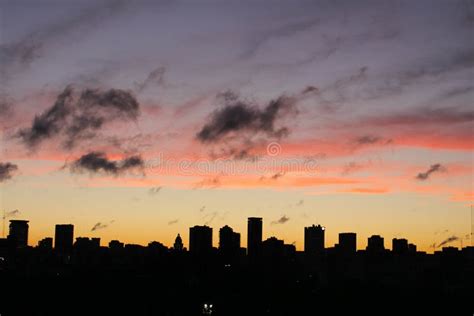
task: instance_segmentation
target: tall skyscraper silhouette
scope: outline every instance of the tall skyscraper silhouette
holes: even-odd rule
[[[190,235],[189,248],[190,252],[197,254],[202,254],[209,253],[212,248],[212,228],[205,226],[195,226],[190,228]]]
[[[69,254],[72,252],[74,239],[74,226],[71,224],[57,224],[55,227],[55,232],[54,247],[56,252],[60,254]]]
[[[30,221],[24,220],[10,220],[9,231],[9,233],[8,238],[13,245],[17,248],[22,248],[27,247],[28,243],[28,233],[29,227],[28,222]]]
[[[384,251],[385,250],[384,245],[384,238],[378,235],[372,235],[372,236],[368,238],[368,244],[366,248],[367,252],[374,253],[380,253]]]
[[[304,228],[304,250],[306,254],[311,255],[316,255],[324,253],[325,243],[325,228],[320,225],[312,225]]]
[[[393,238],[392,241],[392,252],[395,254],[406,254],[408,251],[408,243],[407,239],[401,239]]]
[[[240,247],[240,234],[235,232],[234,232],[232,228],[226,225],[219,230],[219,251],[226,256],[230,256],[238,254]]]
[[[179,233],[175,239],[174,246],[173,244],[173,249],[177,251],[183,251],[184,247],[181,236],[180,235]]]
[[[248,220],[248,233],[247,250],[247,254],[250,256],[255,256],[259,254],[260,252],[262,241],[262,218],[253,217],[249,217]]]
[[[356,233],[348,232],[344,233],[340,233],[339,236],[339,241],[338,248],[341,252],[342,253],[348,254],[355,253],[357,245],[356,240]]]

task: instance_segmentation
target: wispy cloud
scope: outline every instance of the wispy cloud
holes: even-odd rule
[[[422,181],[428,180],[433,173],[438,172],[444,171],[446,170],[441,164],[437,163],[438,164],[431,165],[429,169],[427,171],[423,172],[417,174],[416,179]]]
[[[102,229],[104,229],[108,227],[116,221],[112,220],[106,223],[99,222],[94,225],[91,229],[91,231],[96,231]]]
[[[215,177],[206,178],[194,184],[193,189],[200,189],[205,188],[212,189],[217,188],[221,186],[221,181],[219,176],[215,176]]]
[[[86,171],[91,173],[95,173],[104,172],[102,173],[117,175],[130,170],[138,169],[143,171],[144,166],[144,162],[141,156],[131,156],[119,161],[113,161],[108,159],[105,153],[101,152],[92,152],[82,156],[75,161],[71,164],[70,169],[74,172],[81,172]]]
[[[1,72],[0,78],[3,82],[24,71],[35,61],[45,55],[52,49],[53,45],[61,41],[64,42],[71,41],[98,28],[97,27],[109,18],[115,15],[123,10],[128,2],[121,0],[109,0],[81,10],[76,11],[76,14],[67,16],[63,18],[31,32],[13,42],[10,42],[0,45],[0,59],[3,65]]]
[[[64,139],[62,143],[64,148],[69,149],[73,148],[78,141],[94,138],[97,132],[107,123],[118,120],[136,120],[140,113],[139,104],[134,95],[127,91],[118,89],[111,89],[104,91],[97,89],[86,89],[76,94],[72,86],[68,86],[58,96],[55,103],[42,114],[35,116],[30,128],[21,129],[17,135],[30,149],[33,149],[45,140],[56,138]]]
[[[161,186],[157,187],[154,187],[149,189],[148,191],[150,195],[157,195],[161,191],[163,187]]]
[[[0,163],[0,182],[3,182],[12,178],[14,174],[18,169],[18,166],[15,164],[8,162],[4,162],[6,163]]]
[[[214,220],[216,218],[218,214],[218,212],[214,212],[210,213],[209,213],[205,215],[204,215],[203,219],[205,219],[204,225],[210,225]]]
[[[145,80],[141,82],[136,82],[135,84],[137,92],[141,92],[146,89],[150,87],[156,87],[160,86],[164,84],[164,76],[166,69],[163,67],[159,67],[150,72]]]
[[[247,47],[244,47],[244,52],[240,56],[241,59],[247,59],[253,57],[259,50],[263,45],[272,39],[279,38],[285,38],[290,37],[298,33],[305,31],[314,27],[319,24],[320,20],[317,18],[313,18],[311,19],[307,19],[295,21],[288,22],[284,24],[273,27],[253,34],[248,43]]]
[[[279,224],[284,224],[286,223],[291,219],[285,215],[284,215],[277,220],[271,222],[272,225]]]
[[[22,213],[18,210],[16,209],[12,211],[9,211],[5,212],[3,217],[4,219],[12,217],[15,217]]]
[[[355,187],[357,188],[353,188],[345,190],[341,190],[341,192],[351,193],[370,194],[383,194],[388,192],[390,191],[386,188],[373,188]]]
[[[447,238],[437,245],[438,248],[459,240],[459,237],[452,235],[454,236],[451,236]]]

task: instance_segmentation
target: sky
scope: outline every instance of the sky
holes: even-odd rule
[[[383,235],[386,248],[391,248],[391,238],[406,238],[424,251],[432,252],[448,239],[453,247],[471,244],[471,206],[473,198],[474,58],[474,1],[465,0],[441,1],[144,1],[51,1],[0,1],[0,204],[5,220],[24,219],[30,220],[30,246],[45,237],[53,237],[55,223],[74,223],[76,236],[100,237],[103,246],[113,239],[145,245],[155,239],[170,247],[179,232],[188,244],[190,225],[211,225],[215,247],[218,243],[218,229],[227,224],[242,234],[242,245],[246,246],[247,216],[263,217],[265,238],[275,236],[303,249],[303,227],[318,223],[326,227],[326,247],[336,244],[339,232],[356,232],[358,249],[364,249],[371,234]]]

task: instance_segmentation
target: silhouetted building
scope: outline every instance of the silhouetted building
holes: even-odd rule
[[[167,252],[168,248],[164,245],[161,243],[157,241],[153,241],[149,243],[147,247],[150,252],[153,253],[163,253]]]
[[[311,255],[315,255],[324,253],[325,243],[325,228],[320,225],[312,225],[304,228],[304,250],[306,254]]]
[[[111,240],[109,243],[109,248],[112,250],[119,250],[124,248],[124,243],[117,240]]]
[[[73,247],[77,250],[82,251],[86,251],[95,250],[100,248],[100,238],[99,238],[77,237]]]
[[[262,245],[262,218],[261,218],[252,217],[248,218],[248,229],[247,254],[250,256],[254,256],[259,254],[261,245]]]
[[[293,244],[284,244],[284,255],[288,257],[292,257],[296,255],[296,246]]]
[[[368,244],[366,248],[367,252],[374,253],[381,253],[385,251],[384,244],[384,238],[378,235],[372,235],[372,236],[368,238]]]
[[[96,248],[100,248],[100,238],[98,237],[94,237],[96,238],[91,238],[91,245]]]
[[[7,255],[9,246],[9,242],[7,238],[0,238],[0,257],[3,258]],[[1,258],[0,260],[1,262]]]
[[[54,247],[56,252],[60,254],[70,254],[72,251],[74,236],[74,226],[71,224],[57,224],[55,227],[55,234]]]
[[[182,251],[184,250],[184,246],[180,234],[178,234],[175,240],[173,247],[174,250],[178,251]]]
[[[341,253],[348,254],[355,253],[356,251],[357,246],[356,237],[356,233],[349,232],[347,233],[340,233],[339,236],[339,244],[338,242],[337,248]]]
[[[201,254],[208,253],[212,250],[212,228],[205,226],[195,226],[190,228],[190,235],[189,248],[190,252],[197,254]]]
[[[444,255],[456,255],[459,251],[457,247],[449,246],[447,247],[443,247],[442,250],[442,252],[440,252]]]
[[[219,251],[226,256],[230,256],[237,255],[240,250],[240,234],[235,232],[234,232],[232,228],[226,225],[219,230]]]
[[[392,241],[392,252],[395,254],[404,254],[408,253],[408,243],[407,239],[401,239],[393,238]]]
[[[284,241],[280,240],[275,237],[270,237],[262,242],[261,247],[261,254],[265,257],[269,258],[280,257],[284,256],[285,252]]]
[[[52,250],[53,246],[53,238],[49,237],[46,237],[38,242],[38,248],[42,249],[43,250]]]
[[[408,243],[408,252],[411,253],[416,253],[417,251],[417,246],[414,244],[410,243],[409,245]]]
[[[22,248],[27,247],[28,243],[28,231],[29,227],[28,222],[30,221],[24,220],[10,220],[9,233],[8,238],[13,246],[16,248]]]

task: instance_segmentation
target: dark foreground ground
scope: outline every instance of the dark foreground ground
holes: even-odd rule
[[[186,253],[164,254],[157,251],[133,256],[121,254],[99,253],[70,257],[66,260],[51,253],[40,256],[33,254],[18,256],[2,266],[1,276],[0,316],[16,315],[207,315],[254,315],[333,315],[343,313],[347,315],[374,313],[380,315],[392,314],[405,315],[474,315],[474,259],[467,255],[436,255],[417,254],[398,256],[387,254],[370,255],[365,253],[350,255],[327,255],[317,258],[309,258],[297,254],[290,257],[272,256],[254,260],[244,257],[224,258],[218,254],[196,257]]]

